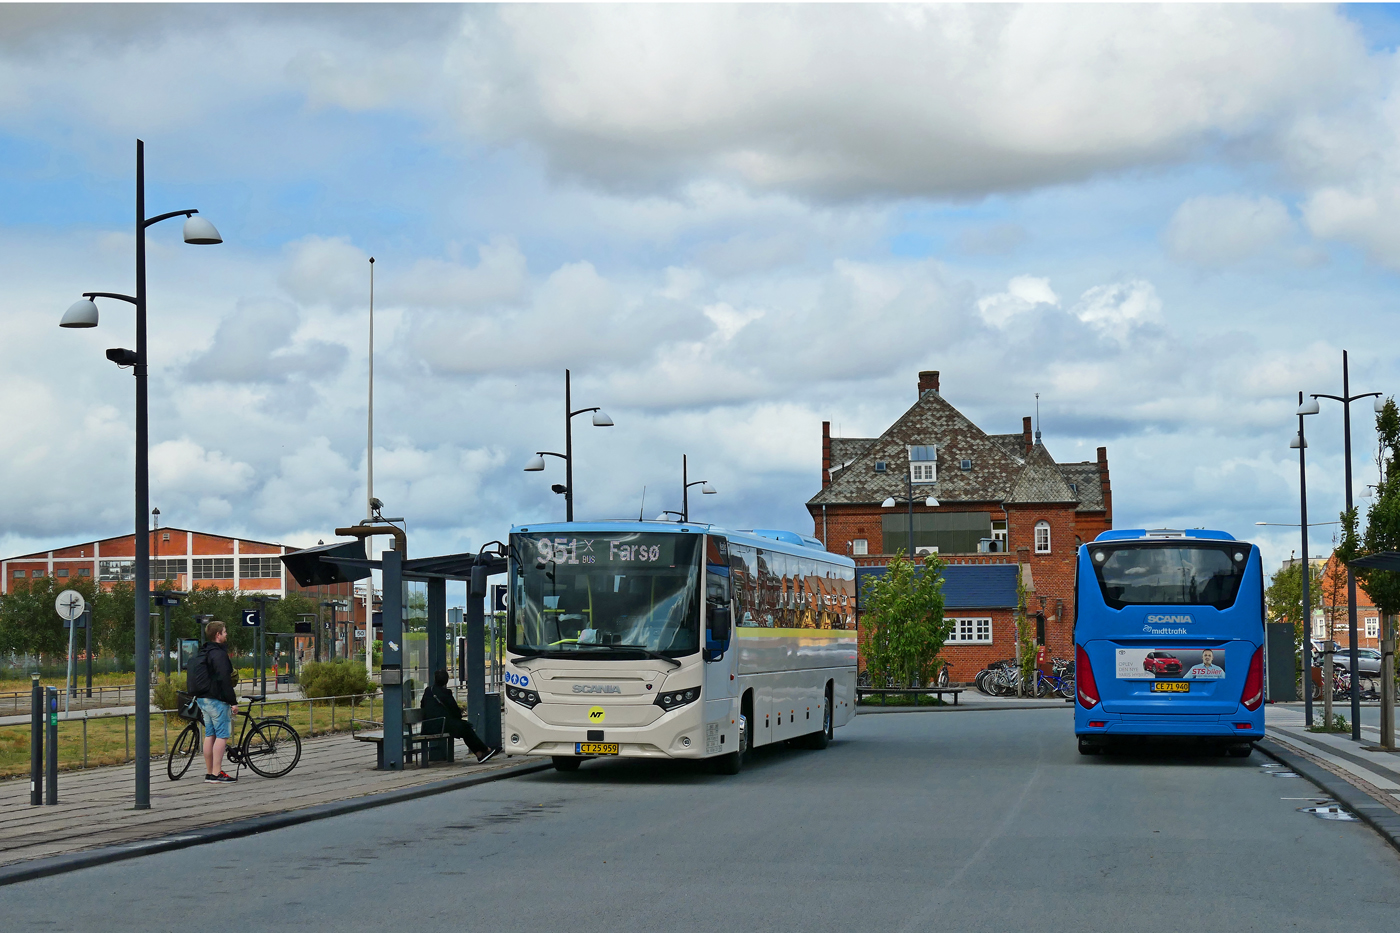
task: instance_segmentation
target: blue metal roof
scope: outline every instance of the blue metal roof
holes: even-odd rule
[[[970,565],[952,564],[943,568],[943,589],[945,609],[972,609],[1015,608],[1017,604],[1017,589],[1018,567],[1013,564],[978,564]],[[883,576],[886,567],[857,567],[858,608],[864,608],[861,598],[866,578]]]

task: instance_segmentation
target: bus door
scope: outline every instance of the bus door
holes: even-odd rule
[[[1228,541],[1178,539],[1168,542],[1096,542],[1082,548],[1076,645],[1086,653],[1103,712],[1147,719],[1157,715],[1217,718],[1237,714],[1252,665],[1259,665],[1263,638],[1262,584],[1250,586],[1245,581],[1262,579],[1259,551],[1250,544]]]

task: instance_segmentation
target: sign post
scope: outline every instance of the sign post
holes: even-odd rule
[[[86,606],[83,596],[75,590],[65,590],[58,595],[55,602],[55,607],[59,616],[67,622],[70,632],[69,641],[67,671],[65,682],[65,714],[68,710],[72,691],[71,686],[73,682],[76,626],[72,623],[84,614]]]
[[[259,678],[259,672],[263,663],[262,642],[262,616],[260,610],[242,610],[241,624],[245,627],[254,627],[255,657],[255,665],[253,674],[255,685]],[[262,692],[265,693],[265,681],[264,679]],[[252,689],[257,692],[256,685]]]

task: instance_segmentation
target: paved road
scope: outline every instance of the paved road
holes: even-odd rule
[[[690,931],[968,931],[1020,929],[1115,931],[1389,929],[1400,906],[1400,858],[1362,824],[1329,822],[1297,812],[1312,785],[1266,774],[1259,756],[1245,760],[1180,755],[1080,757],[1069,735],[1071,711],[1052,709],[862,715],[824,752],[771,749],[736,779],[713,776],[696,767],[623,762],[591,763],[575,775],[541,774],[221,844],[154,856],[0,889],[6,930],[317,930]]]

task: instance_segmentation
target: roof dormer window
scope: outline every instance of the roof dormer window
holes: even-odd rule
[[[936,482],[936,447],[929,445],[924,446],[913,446],[909,447],[910,467],[911,482],[929,484]]]

